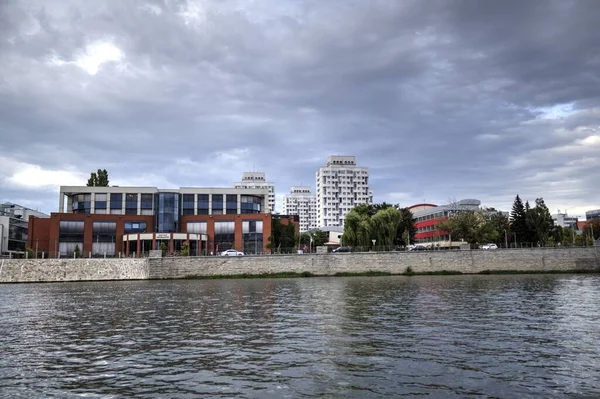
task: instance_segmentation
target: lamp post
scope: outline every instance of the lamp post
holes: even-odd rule
[[[509,248],[508,247],[507,235],[507,231],[505,227],[504,231],[505,235],[504,233],[505,237],[505,249]]]

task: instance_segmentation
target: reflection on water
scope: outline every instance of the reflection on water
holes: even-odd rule
[[[0,285],[0,395],[4,397],[318,397],[361,397],[402,396],[461,397],[476,395],[484,397],[531,397],[600,396],[599,332],[600,278],[596,276],[462,276],[176,281],[157,281]]]

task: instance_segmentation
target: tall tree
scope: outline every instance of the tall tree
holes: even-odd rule
[[[529,236],[529,229],[527,223],[527,214],[526,209],[522,201],[518,195],[517,195],[513,204],[512,210],[510,216],[510,228],[514,241],[519,242],[526,242]]]
[[[493,234],[497,237],[494,243],[504,245],[505,237],[507,237],[509,233],[510,229],[510,225],[508,217],[501,212],[497,211],[492,208],[486,208],[485,211],[487,215],[489,222],[497,234]]]
[[[400,222],[397,228],[396,240],[395,244],[405,246],[409,245],[415,241],[415,237],[417,230],[415,225],[416,221],[413,216],[412,212],[407,208],[400,208],[397,204],[396,207],[400,213]]]
[[[451,217],[446,221],[439,224],[439,228],[450,233],[453,239],[461,239],[471,244],[482,244],[488,242],[496,242],[499,238],[499,232],[495,227],[490,214],[483,211],[463,211]]]
[[[529,223],[528,224],[531,230],[532,242],[537,243],[542,246],[546,245],[554,224],[550,213],[543,199],[544,198],[537,198],[535,202],[535,207],[529,210],[527,214]]]
[[[395,244],[401,219],[401,213],[395,208],[391,206],[380,209],[371,219],[371,224],[376,245],[381,246],[392,246]]]
[[[87,186],[91,186],[106,187],[109,185],[108,173],[106,169],[100,170],[102,169],[98,169],[97,172],[93,172],[90,174],[90,178],[88,179]]]

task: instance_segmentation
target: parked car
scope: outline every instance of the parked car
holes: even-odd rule
[[[332,251],[333,253],[350,252],[351,252],[351,248],[349,247],[340,246]]]
[[[236,250],[234,249],[228,249],[228,250],[221,252],[221,256],[244,256],[244,253]]]
[[[490,243],[492,244],[486,244],[481,247],[481,249],[488,250],[493,250],[498,249],[498,246],[496,244]]]
[[[421,245],[416,245],[411,248],[409,248],[409,251],[424,251],[429,249],[425,246]]]

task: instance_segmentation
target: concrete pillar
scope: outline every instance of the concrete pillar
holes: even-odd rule
[[[198,194],[194,194],[194,215],[197,215],[198,213]]]
[[[141,193],[137,193],[138,197],[137,198],[137,215],[141,215]]]
[[[237,194],[237,214],[241,214],[241,194]]]

